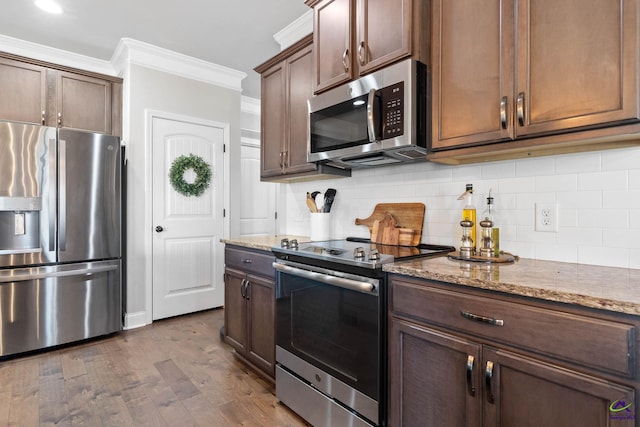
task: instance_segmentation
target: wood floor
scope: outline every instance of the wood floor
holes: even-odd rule
[[[0,426],[208,426],[307,426],[305,422],[276,400],[272,386],[247,368],[235,358],[230,347],[219,340],[219,330],[223,323],[223,309],[217,309],[155,322],[149,326],[119,333],[108,337],[46,352],[0,361]]]

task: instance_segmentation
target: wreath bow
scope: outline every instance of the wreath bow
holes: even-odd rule
[[[212,172],[209,164],[204,161],[201,157],[190,153],[188,156],[182,155],[176,158],[173,162],[170,169],[169,174],[170,183],[175,191],[187,197],[194,196],[198,197],[203,194],[208,187],[210,183]],[[194,170],[196,177],[193,183],[188,183],[184,178],[184,174],[189,169]]]

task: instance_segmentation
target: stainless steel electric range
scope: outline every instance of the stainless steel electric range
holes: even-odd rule
[[[381,265],[395,261],[423,257],[441,256],[456,249],[448,246],[422,244],[415,247],[393,246],[368,243],[367,239],[350,238],[343,240],[301,243],[284,239],[280,247],[274,247],[276,276],[276,392],[278,399],[315,426],[386,426],[386,331],[387,293],[385,275]]]

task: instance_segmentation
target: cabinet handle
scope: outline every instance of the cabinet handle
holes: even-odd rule
[[[245,288],[247,280],[246,279],[242,279],[240,291],[241,291],[241,296],[246,299]]]
[[[45,117],[46,113],[44,109],[41,113],[41,124],[43,125],[47,124],[46,123]]]
[[[466,372],[467,386],[468,392],[470,396],[475,396],[475,392],[476,390],[474,386],[473,388],[473,378],[472,380],[473,371],[475,360],[474,356],[470,355],[468,355],[468,357],[466,365]]]
[[[505,96],[501,98],[500,105],[500,120],[502,129],[507,129],[507,116],[508,98]]]
[[[520,92],[518,95],[516,103],[517,116],[518,122],[520,126],[524,126],[525,122],[524,117],[524,99],[525,95],[524,92]]]
[[[348,60],[349,50],[347,47],[344,52],[342,57],[342,61],[345,73],[349,71],[349,65]]]
[[[248,264],[252,264],[253,262],[253,260],[251,259],[242,259],[242,263]]]
[[[288,167],[288,151],[284,151],[283,154],[283,167],[286,168]]]
[[[248,280],[246,280],[245,291],[245,298],[246,300],[250,300],[250,288],[251,282]]]
[[[461,313],[462,316],[470,320],[481,322],[496,326],[504,326],[504,320],[484,316],[476,315],[472,313],[463,310]]]
[[[62,127],[62,122],[63,124],[62,118],[62,114],[60,111],[57,115],[58,119],[57,120],[58,127]]]
[[[487,361],[486,365],[485,374],[485,382],[487,394],[487,401],[493,404],[495,400],[493,395],[492,388],[493,371],[494,365],[492,361]]]
[[[358,47],[358,57],[361,65],[365,65],[366,61],[364,54],[366,52],[365,45],[364,41],[361,41]]]

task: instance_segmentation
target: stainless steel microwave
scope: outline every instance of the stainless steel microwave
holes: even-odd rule
[[[309,114],[308,127],[308,161],[322,163],[341,168],[362,168],[426,160],[426,142],[428,134],[428,113],[427,109],[428,83],[426,66],[419,62],[408,59],[308,99]]]

